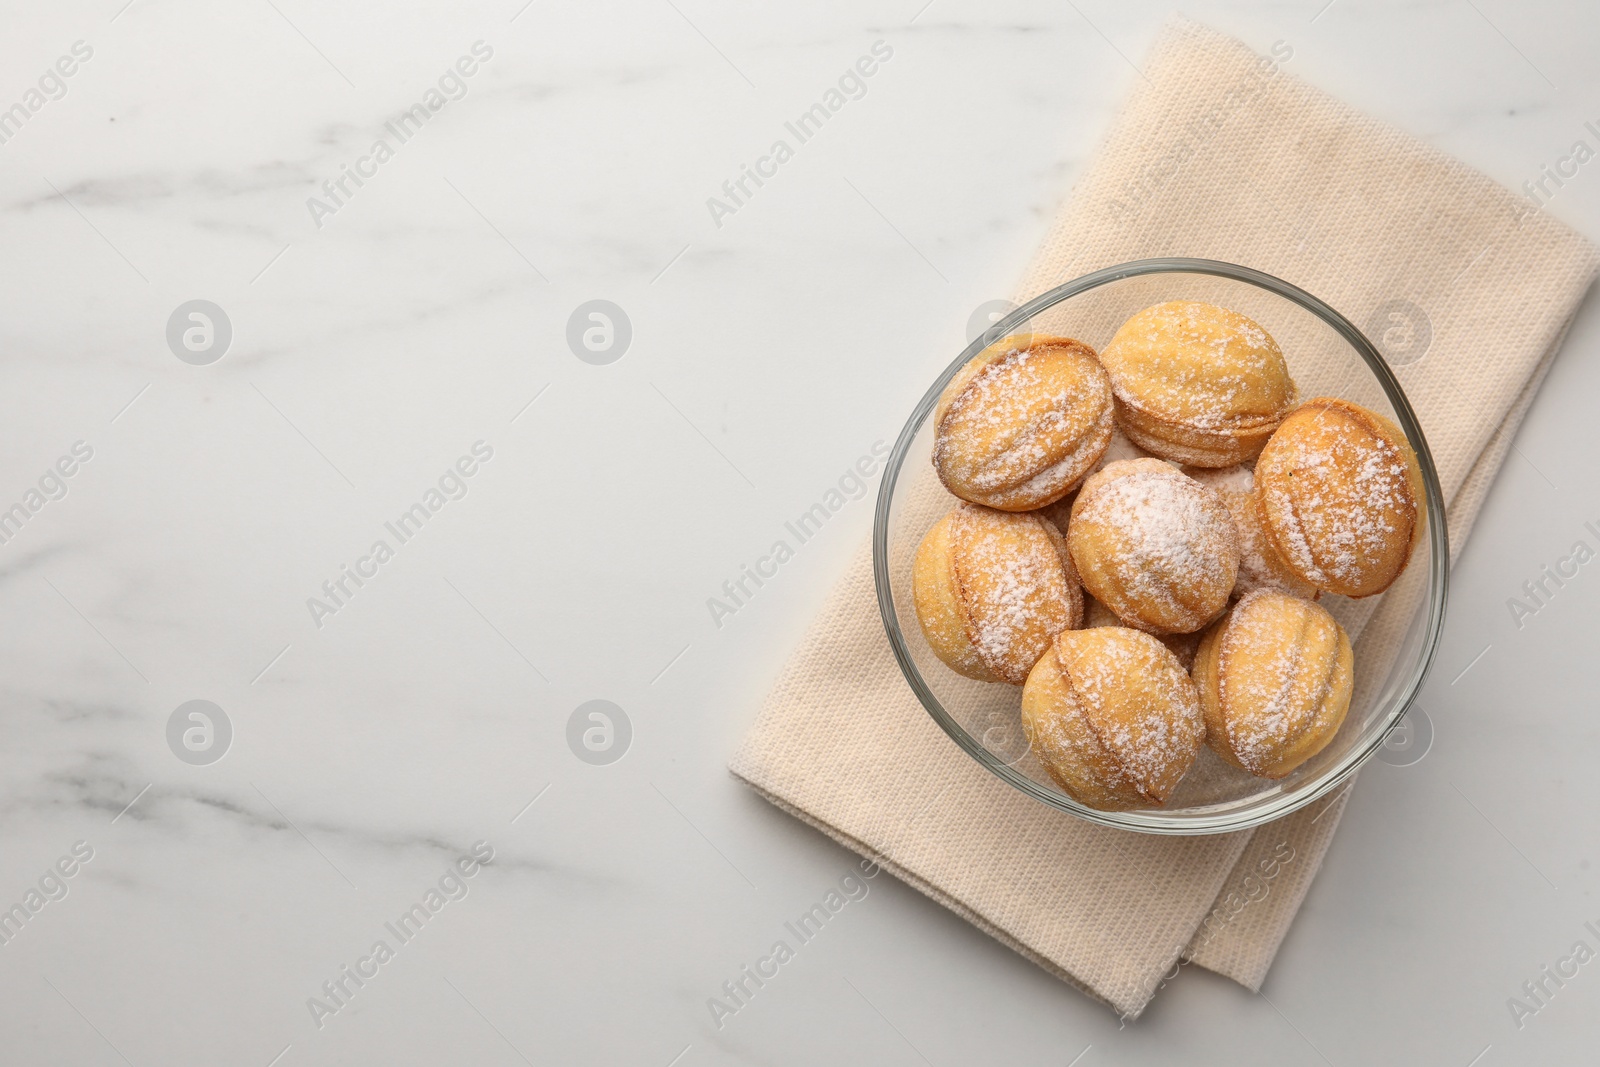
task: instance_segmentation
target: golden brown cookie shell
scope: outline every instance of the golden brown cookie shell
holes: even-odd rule
[[[1296,388],[1277,344],[1260,325],[1230,309],[1195,301],[1170,301],[1143,309],[1126,321],[1099,355],[1115,387],[1117,423],[1134,443],[1160,457],[1191,466],[1222,467],[1249,460],[1258,453],[1297,400]]]
[[[1260,590],[1247,595],[1203,636],[1192,670],[1206,726],[1207,743],[1223,760],[1252,774],[1271,779],[1283,778],[1323,749],[1335,737],[1347,714],[1353,689],[1353,654],[1347,633],[1319,604],[1275,591]]]
[[[1122,626],[1063,632],[1034,667],[1023,690],[1022,722],[1034,753],[1063,790],[1084,804],[1107,811],[1159,805],[1169,798],[1194,758],[1203,740],[1204,723],[1192,681],[1170,652],[1152,636]]]
[[[1237,578],[1239,555],[1231,514],[1219,495],[1161,459],[1136,459],[1110,464],[1090,477],[1073,504],[1067,541],[1084,588],[1127,624],[1157,635],[1199,631],[1225,608]]]
[[[1258,516],[1279,556],[1298,577],[1322,590],[1359,598],[1384,592],[1402,573],[1425,524],[1426,495],[1418,460],[1401,430],[1384,416],[1343,399],[1320,397],[1308,401],[1287,418],[1264,449],[1255,469]]]
[[[1035,515],[1006,513],[964,502],[941,519],[925,536],[913,562],[913,599],[922,632],[936,655],[956,672],[981,681],[1002,681],[1020,685],[1056,633],[1082,624],[1083,594],[1063,538],[1053,525]]]
[[[990,345],[958,372],[941,395],[934,412],[934,466],[944,486],[961,499],[1007,511],[1033,510],[1055,501],[1077,487],[1106,451],[1113,431],[1113,406],[1110,382],[1093,349],[1073,339],[1049,335],[1015,335]]]

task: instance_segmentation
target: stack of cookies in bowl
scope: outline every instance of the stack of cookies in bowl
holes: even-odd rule
[[[1167,802],[1206,745],[1228,766],[1264,779],[1282,779],[1321,751],[1340,729],[1351,702],[1355,663],[1346,629],[1318,602],[1325,593],[1360,599],[1384,592],[1402,573],[1425,526],[1425,495],[1417,460],[1401,430],[1379,413],[1335,396],[1301,400],[1279,346],[1261,326],[1226,307],[1176,300],[1146,308],[1125,321],[1100,352],[1068,337],[1034,334],[1007,337],[981,351],[950,380],[933,413],[933,464],[940,482],[961,501],[927,530],[912,562],[914,610],[930,649],[950,670],[977,681],[1021,687],[1018,716],[1030,750],[1056,785],[1080,803],[1106,811],[1158,807]]]

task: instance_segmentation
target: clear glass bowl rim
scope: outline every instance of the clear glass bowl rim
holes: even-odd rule
[[[1431,453],[1410,402],[1381,353],[1351,321],[1309,292],[1265,272],[1223,261],[1183,257],[1138,259],[1089,273],[1045,292],[1012,311],[995,325],[991,334],[1001,337],[1062,301],[1112,282],[1150,274],[1185,273],[1215,276],[1251,284],[1290,301],[1319,318],[1341,336],[1364,361],[1389,398],[1398,422],[1418,457],[1426,490],[1429,547],[1428,614],[1422,650],[1383,726],[1313,782],[1293,793],[1246,810],[1175,818],[1154,809],[1118,812],[1097,810],[1074,801],[1063,792],[1043,786],[994,756],[948,713],[920,675],[900,628],[889,575],[888,556],[889,521],[896,483],[912,442],[955,373],[986,346],[981,337],[970,344],[942,373],[920,400],[898,437],[886,463],[875,508],[872,545],[875,588],[882,622],[901,672],[925,709],[953,741],[998,777],[1045,804],[1100,825],[1150,834],[1185,836],[1230,832],[1252,828],[1288,815],[1337,790],[1373,755],[1415,700],[1433,664],[1443,626],[1448,589],[1449,548],[1442,491]]]

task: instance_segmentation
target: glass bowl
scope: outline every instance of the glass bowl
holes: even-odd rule
[[[1237,831],[1269,822],[1332,794],[1379,748],[1417,695],[1434,656],[1444,620],[1449,556],[1442,493],[1428,446],[1395,372],[1351,321],[1312,295],[1269,274],[1225,262],[1183,258],[1138,260],[1088,274],[1046,292],[1010,313],[952,361],[926,391],[895,443],[884,473],[874,517],[873,550],[877,598],[888,638],[905,678],[930,715],[959,746],[1001,779],[1046,804],[1101,825],[1146,833],[1188,835]],[[1325,593],[1320,601],[1348,629],[1355,649],[1355,685],[1349,714],[1337,735],[1321,752],[1281,780],[1259,779],[1225,764],[1206,746],[1164,807],[1106,812],[1083,805],[1060,790],[1028,748],[1019,717],[1021,687],[966,679],[939,662],[923,637],[912,606],[912,561],[924,533],[957,502],[940,484],[930,463],[934,433],[929,416],[948,381],[990,342],[1011,334],[1037,332],[1075,337],[1098,351],[1128,317],[1147,306],[1173,299],[1194,299],[1233,309],[1260,323],[1279,343],[1303,398],[1325,395],[1343,397],[1389,416],[1405,432],[1420,462],[1427,498],[1426,528],[1402,577],[1381,595],[1356,601]]]

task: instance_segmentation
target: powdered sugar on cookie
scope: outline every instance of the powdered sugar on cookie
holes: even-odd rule
[[[1030,344],[988,349],[954,379],[939,403],[933,462],[946,486],[964,499],[1010,510],[1038,507],[1062,495],[1083,478],[1105,450],[1111,439],[1113,403],[1109,379],[1091,349],[1067,338],[1029,338]]]
[[[1378,421],[1370,412],[1343,401],[1313,401],[1290,417],[1268,445],[1257,468],[1261,515],[1285,560],[1299,574],[1319,587],[1358,597],[1383,590],[1397,575],[1409,556],[1411,540],[1420,516],[1413,461],[1397,440],[1398,432]]]
[[[1003,513],[965,504],[955,512],[951,534],[952,568],[967,621],[969,639],[983,661],[999,676],[1020,683],[1056,634],[1080,623],[1082,614],[1081,592],[1056,539],[1050,537],[1041,520],[1031,515]]]
[[[1235,583],[1239,558],[1231,514],[1218,495],[1161,460],[1137,460],[1109,465],[1087,484],[1075,506],[1070,534],[1074,556],[1088,590],[1128,622],[1162,632],[1194,630],[1220,611]]]
[[[1068,638],[1071,647],[1057,646],[1062,665],[1094,731],[1118,761],[1119,768],[1146,797],[1159,801],[1167,796],[1192,761],[1203,730],[1203,721],[1193,684],[1169,651],[1151,636],[1124,628],[1103,628]]]

